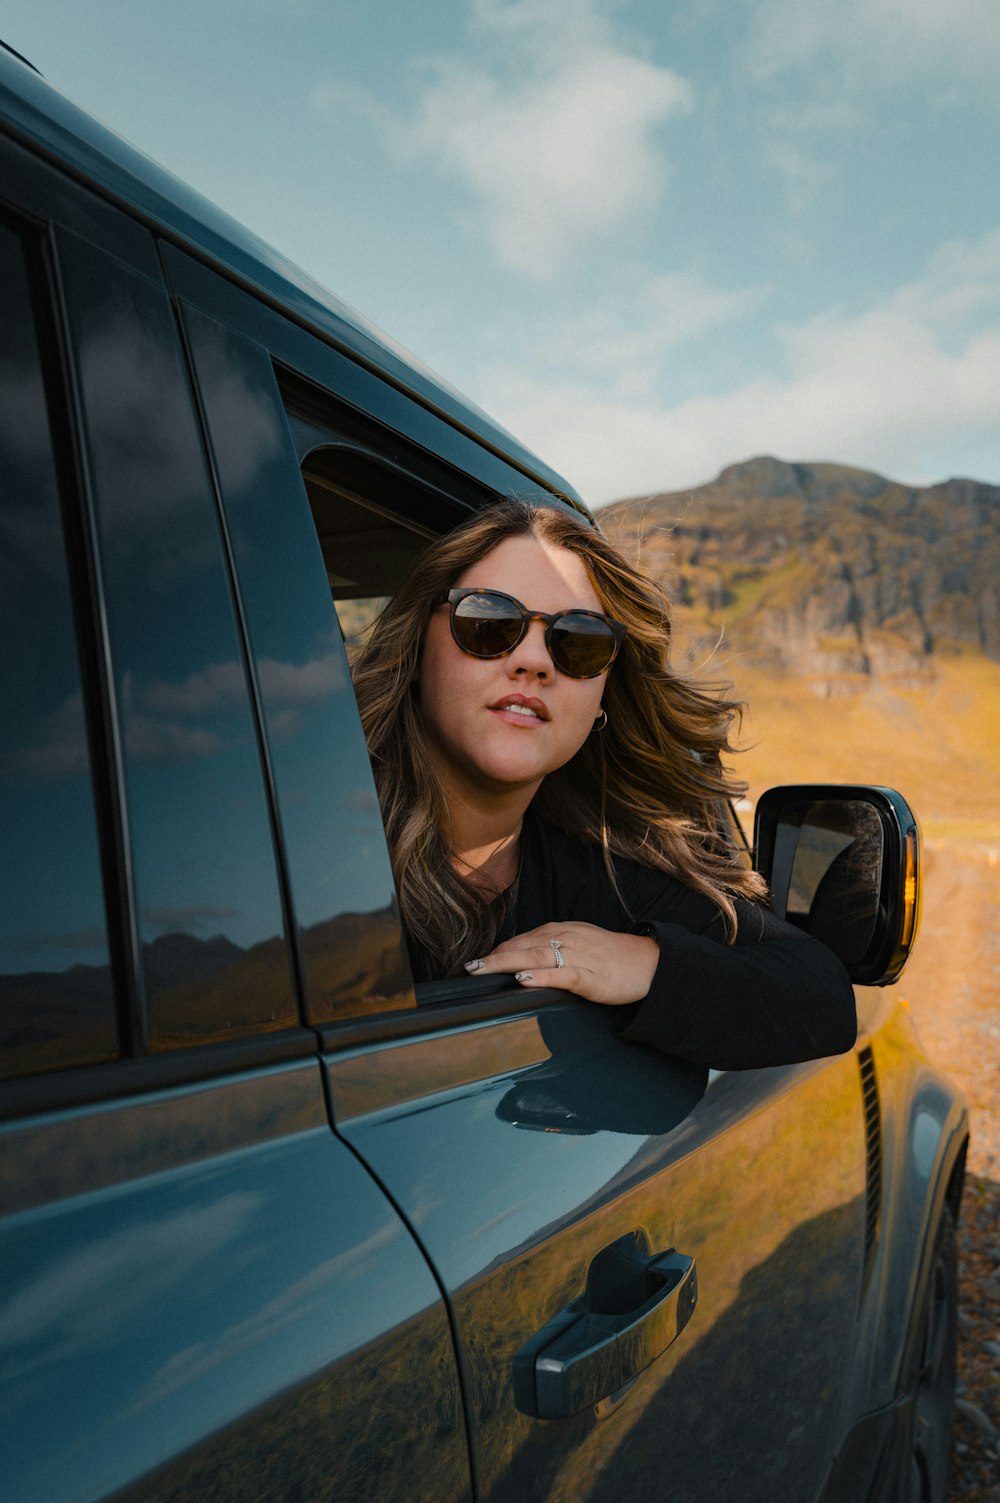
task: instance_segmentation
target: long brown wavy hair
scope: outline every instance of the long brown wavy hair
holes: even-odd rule
[[[723,688],[699,683],[670,670],[670,603],[659,586],[632,565],[599,530],[561,507],[507,499],[491,505],[429,547],[376,622],[352,664],[355,689],[374,770],[403,919],[414,941],[438,960],[443,976],[460,970],[463,961],[489,952],[495,942],[500,918],[488,899],[454,870],[446,837],[449,821],[444,793],[435,774],[417,686],[419,660],[432,609],[459,577],[508,537],[533,536],[571,551],[583,561],[604,610],[629,628],[627,637],[608,675],[603,700],[608,726],[591,734],[568,764],[546,776],[533,802],[539,813],[566,832],[601,847],[613,883],[613,857],[625,857],[662,870],[709,896],[724,914],[730,938],[735,933],[734,897],[762,898],[767,890],[738,847],[720,802],[745,791],[722,765],[722,754],[734,750],[729,736],[743,709]]]

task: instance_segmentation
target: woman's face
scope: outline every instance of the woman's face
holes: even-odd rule
[[[573,679],[555,669],[544,640],[545,622],[533,621],[519,645],[505,657],[480,660],[462,651],[451,637],[449,607],[444,603],[433,611],[422,655],[419,683],[422,709],[437,770],[447,790],[472,799],[525,788],[532,794],[545,775],[568,762],[590,733],[601,706],[606,674],[590,679]],[[528,609],[552,613],[573,608],[603,610],[582,560],[564,548],[527,535],[503,541],[454,581],[454,585],[502,591],[515,597]]]

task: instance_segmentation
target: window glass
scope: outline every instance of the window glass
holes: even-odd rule
[[[416,1005],[382,824],[341,635],[271,362],[266,351],[195,312],[185,310],[255,663],[301,947],[309,1021],[316,1022]]]
[[[387,596],[376,596],[347,600],[335,600],[335,606],[347,649],[349,662],[354,650],[363,644],[375,621],[391,597]]]
[[[380,507],[365,499],[366,493],[379,493],[373,466],[361,467],[353,456],[334,445],[324,445],[307,455],[301,466],[313,522],[321,548],[326,575],[349,656],[363,642],[372,625],[433,534],[424,529],[402,525],[398,517],[385,515]],[[390,489],[383,474],[381,491]]]
[[[34,1070],[90,1064],[115,1056],[118,1044],[87,733],[52,440],[22,241],[0,224],[0,520],[0,860],[4,893],[0,909],[0,1075],[13,1076]]]
[[[163,291],[90,246],[66,236],[61,246],[82,402],[126,771],[128,816],[150,1048],[161,1049],[276,1030],[297,1020],[265,788],[215,502],[169,305]]]

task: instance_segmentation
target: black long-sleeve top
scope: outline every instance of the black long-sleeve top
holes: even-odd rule
[[[638,862],[616,859],[614,865],[626,908],[612,887],[600,848],[565,834],[529,810],[522,829],[521,867],[515,905],[501,937],[506,938],[549,922],[581,921],[617,932],[650,931],[660,944],[660,957],[650,990],[643,1001],[616,1009],[616,1030],[624,1039],[648,1044],[666,1053],[718,1069],[746,1069],[793,1063],[848,1051],[857,1039],[854,993],[843,965],[828,947],[777,917],[762,904],[736,899],[738,928],[734,944],[725,943],[725,920],[713,902],[675,878]]]

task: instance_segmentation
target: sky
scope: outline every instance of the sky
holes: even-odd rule
[[[70,97],[255,231],[438,371],[567,477],[592,506],[629,495],[693,486],[753,454],[859,465],[916,485],[961,475],[1000,484],[1000,4],[992,0],[512,0],[173,0],[165,6],[115,0],[5,0],[0,35]]]

